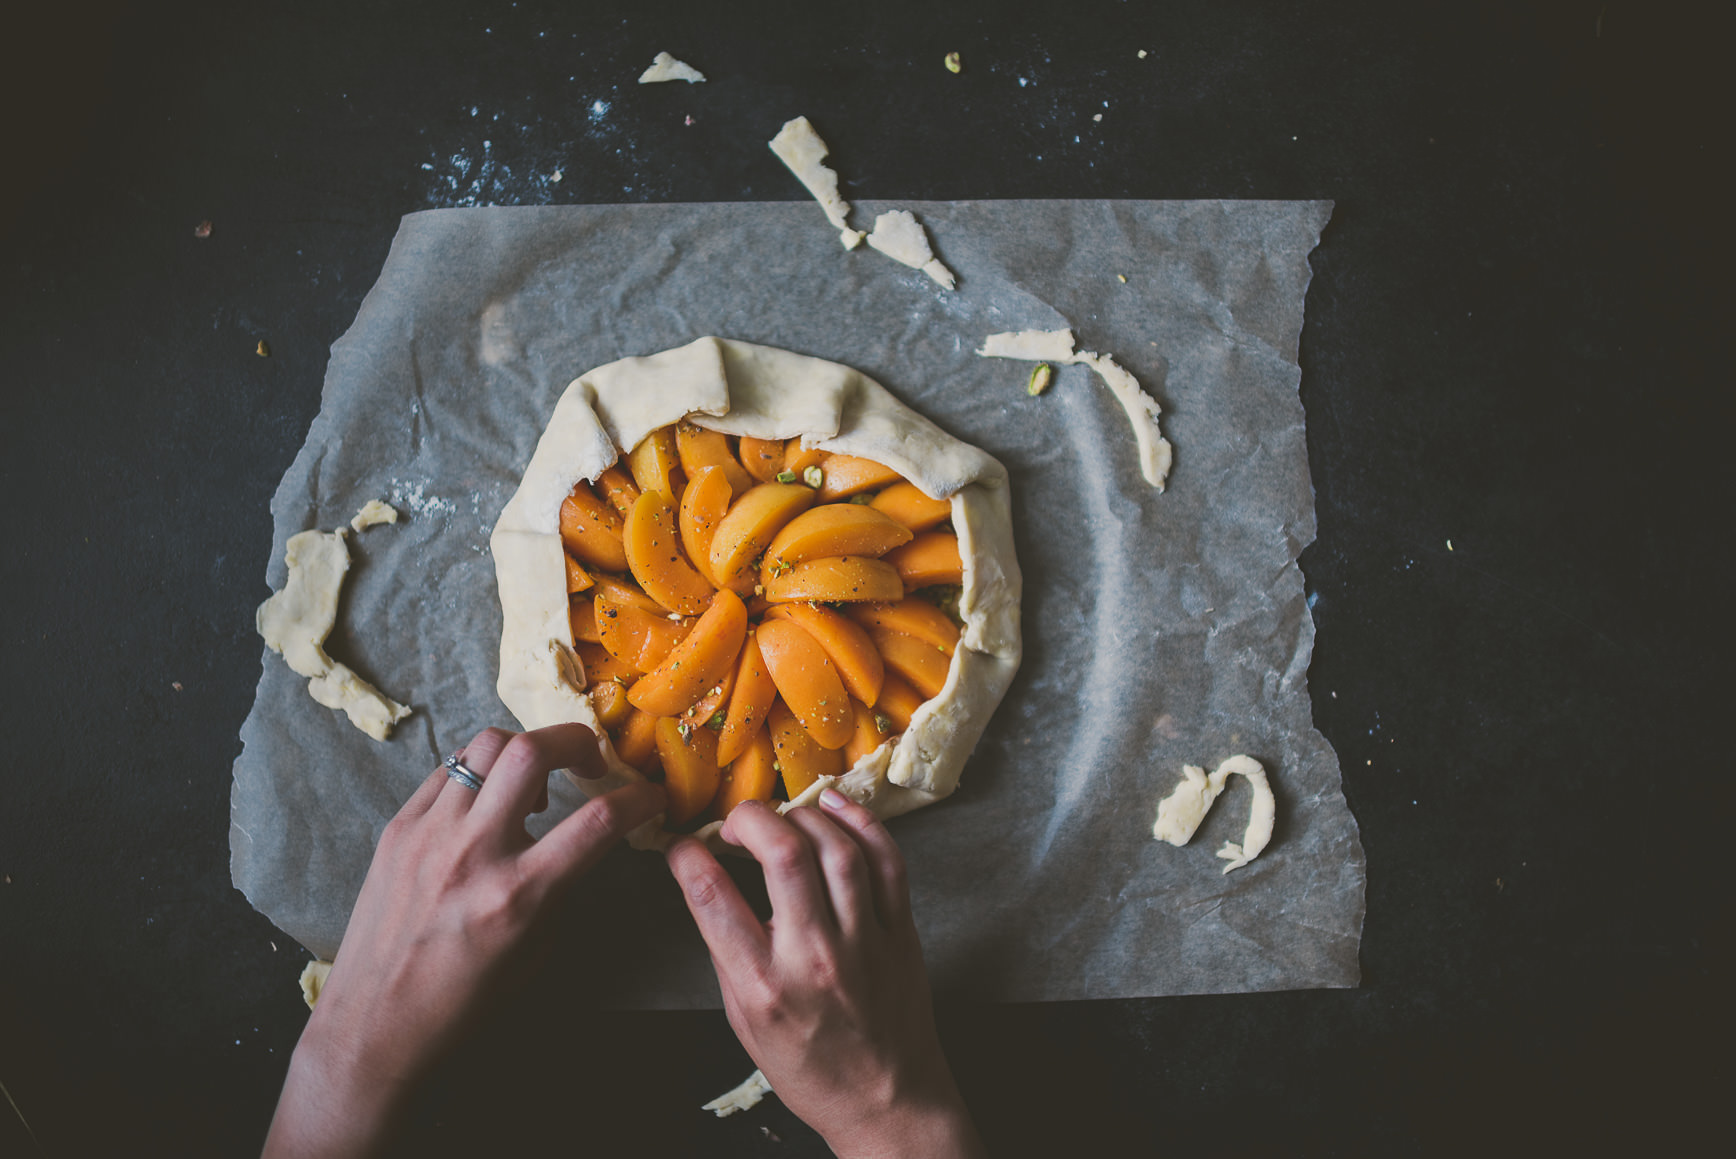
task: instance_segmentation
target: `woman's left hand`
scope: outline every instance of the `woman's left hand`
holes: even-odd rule
[[[430,776],[388,825],[379,843],[337,958],[294,1055],[265,1150],[266,1156],[368,1154],[377,1147],[414,1083],[469,1027],[555,900],[628,832],[656,816],[666,803],[660,785],[639,783],[592,799],[538,841],[525,831],[524,819],[547,805],[547,775],[563,767],[583,778],[605,771],[593,732],[569,723],[522,734],[486,729],[463,750],[462,763],[485,780],[479,791],[467,788],[439,770]]]

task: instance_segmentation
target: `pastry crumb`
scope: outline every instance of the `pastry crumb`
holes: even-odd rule
[[[301,973],[299,983],[303,995],[304,1001],[310,1010],[314,1009],[332,966],[331,962],[315,960],[307,963]]]
[[[397,523],[399,519],[399,512],[389,504],[379,499],[369,499],[350,520],[351,528],[359,533],[372,526]]]
[[[772,1088],[761,1071],[756,1069],[749,1077],[736,1087],[703,1105],[702,1109],[713,1111],[717,1117],[721,1118],[756,1107],[768,1093],[772,1093]]]
[[[867,240],[871,247],[901,263],[923,272],[946,290],[954,290],[957,281],[952,272],[933,255],[926,233],[921,225],[908,210],[893,210],[879,215]]]
[[[639,84],[685,81],[689,83],[700,83],[706,80],[705,75],[691,66],[675,58],[669,52],[658,52],[655,57],[653,64],[644,71],[637,80]]]
[[[805,116],[798,116],[785,124],[768,145],[818,202],[832,225],[838,230],[845,249],[855,249],[866,235],[849,227],[848,218],[851,207],[840,195],[838,177],[835,171],[822,163],[830,150]]]
[[[201,220],[194,228],[194,236],[201,239],[210,237],[214,226],[210,220]]]

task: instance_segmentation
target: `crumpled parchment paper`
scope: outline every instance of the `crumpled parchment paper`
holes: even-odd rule
[[[415,711],[387,743],[374,742],[313,700],[280,658],[267,652],[232,789],[232,878],[254,905],[319,956],[334,954],[381,829],[435,763],[488,724],[514,726],[493,690],[501,618],[487,538],[565,384],[589,367],[713,334],[773,345],[852,365],[1009,468],[1023,589],[1024,665],[949,801],[891,822],[909,862],[916,912],[936,988],[987,1000],[1063,1000],[1356,985],[1366,866],[1334,752],[1313,727],[1306,678],[1314,631],[1296,558],[1316,533],[1296,360],[1311,251],[1332,210],[1326,202],[1006,202],[859,204],[859,221],[896,206],[915,210],[960,281],[953,293],[867,249],[846,253],[813,203],[462,209],[409,215],[352,328],[333,346],[320,413],[273,499],[272,588],[284,584],[283,544],[295,531],[342,526],[368,498],[389,498],[407,518],[350,538],[354,562],[329,651]],[[621,849],[577,887],[596,941],[573,984],[592,1001],[623,1007],[690,1008],[720,1005],[705,950],[659,857]],[[1084,367],[1061,367],[1045,396],[1025,395],[1029,365],[975,356],[988,332],[1069,325],[1083,348],[1114,354],[1161,401],[1176,463],[1162,495],[1141,481],[1130,429],[1112,397]],[[1210,767],[1238,751],[1255,755],[1270,772],[1280,808],[1274,842],[1256,862],[1225,877],[1214,851],[1247,823],[1248,790],[1232,786],[1185,849],[1152,839],[1154,811],[1189,762]],[[538,833],[581,800],[558,774]]]

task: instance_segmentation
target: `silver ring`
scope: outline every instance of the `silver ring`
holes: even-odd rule
[[[449,778],[473,791],[480,791],[484,778],[464,765],[459,758],[459,754],[455,753],[444,760],[443,766]]]

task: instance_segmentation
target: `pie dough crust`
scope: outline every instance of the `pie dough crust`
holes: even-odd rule
[[[574,380],[559,399],[516,492],[504,508],[491,536],[503,613],[498,694],[526,730],[576,720],[602,736],[607,776],[574,782],[591,796],[644,778],[618,758],[586,695],[583,666],[571,645],[559,506],[579,480],[592,480],[651,432],[683,419],[722,433],[766,439],[801,437],[806,446],[868,458],[892,467],[932,497],[950,499],[964,567],[961,637],[941,692],[915,712],[907,732],[863,758],[840,778],[822,778],[786,807],[807,803],[831,784],[886,819],[947,797],[956,787],[963,766],[1017,669],[1021,654],[1019,611],[1021,579],[1013,548],[1007,474],[995,458],[950,436],[866,376],[848,367],[784,350],[709,336],[682,347],[604,365]],[[658,819],[631,836],[636,846],[662,849],[671,838]],[[714,822],[698,832],[709,838],[720,825]]]

